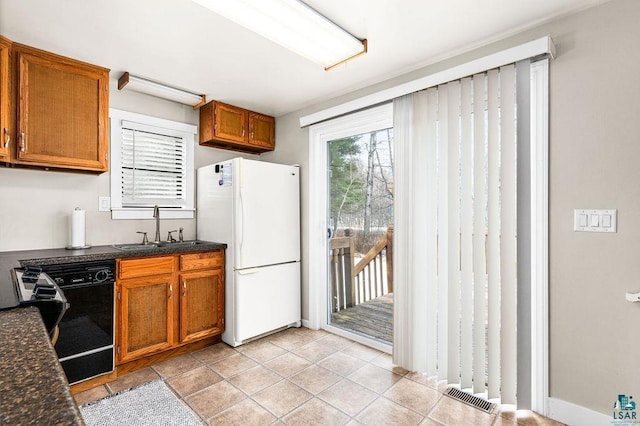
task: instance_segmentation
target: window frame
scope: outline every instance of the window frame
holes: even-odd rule
[[[147,129],[152,129],[158,133],[181,137],[185,140],[186,155],[185,174],[185,189],[186,201],[184,206],[178,207],[160,207],[162,218],[175,219],[193,219],[195,215],[195,184],[194,151],[195,136],[198,130],[197,126],[126,111],[110,108],[109,112],[110,122],[110,150],[111,154],[110,181],[111,209],[112,219],[153,219],[153,209],[149,207],[123,207],[122,186],[121,178],[122,166],[121,149],[122,121],[133,123]]]

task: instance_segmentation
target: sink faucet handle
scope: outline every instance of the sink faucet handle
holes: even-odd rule
[[[185,228],[181,227],[179,229],[179,241],[182,242],[184,241],[183,230]]]
[[[144,245],[148,244],[148,240],[147,233],[148,232],[136,231],[136,233],[141,234],[143,234],[143,239],[142,244]]]
[[[177,232],[179,231],[175,230],[170,230],[172,231],[168,231],[167,242],[172,243],[170,242],[175,242],[177,241],[174,237],[173,239],[172,233]]]

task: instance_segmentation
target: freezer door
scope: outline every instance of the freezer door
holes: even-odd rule
[[[240,159],[237,166],[234,162],[234,182],[236,194],[235,221],[237,225],[235,231],[235,270],[289,262],[300,260],[300,220],[299,197],[299,167]]]
[[[220,181],[222,174],[216,172],[216,166],[231,168],[231,162],[225,162],[198,168],[197,173],[197,238],[203,240],[228,243],[227,244],[231,243],[233,222],[233,189],[231,185],[221,185]]]
[[[300,262],[293,263],[245,270],[235,273],[234,333],[236,342],[228,342],[234,346],[243,341],[262,334],[301,321],[300,276]]]

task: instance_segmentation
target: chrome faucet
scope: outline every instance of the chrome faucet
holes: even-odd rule
[[[160,231],[160,213],[158,205],[155,205],[154,207],[153,214],[154,219],[155,217],[156,223],[156,228],[154,242],[155,243],[157,244],[161,242]]]
[[[147,232],[137,231],[135,232],[143,235],[143,240],[141,244],[143,245],[147,245],[149,244],[147,234]]]

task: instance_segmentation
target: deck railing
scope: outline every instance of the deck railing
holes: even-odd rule
[[[332,312],[336,312],[393,292],[393,267],[392,263],[393,251],[393,226],[389,225],[386,233],[363,257],[358,263],[354,265],[354,258],[355,254],[353,236],[338,237],[330,240],[331,256],[331,274]]]

